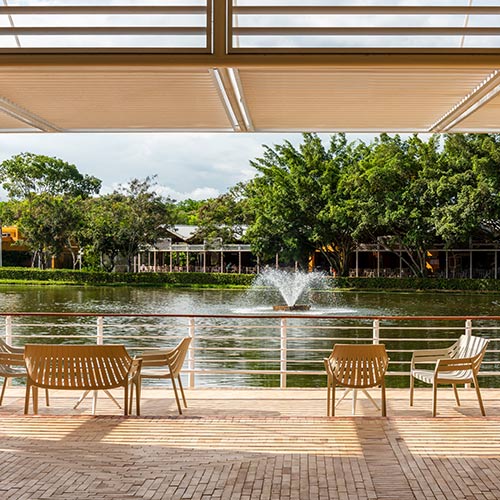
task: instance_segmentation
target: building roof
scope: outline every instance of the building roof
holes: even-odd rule
[[[319,131],[388,132],[500,131],[500,6],[459,5],[455,0],[442,4],[390,5],[379,0],[368,6],[352,0],[341,5],[330,1],[284,3],[248,0],[244,5],[235,0],[186,0],[179,6],[163,0],[154,4],[139,0],[128,6],[105,0],[96,5],[79,2],[40,5],[36,0],[7,0],[0,9],[0,65],[3,80],[0,92],[0,132],[169,131],[205,131],[264,132]]]

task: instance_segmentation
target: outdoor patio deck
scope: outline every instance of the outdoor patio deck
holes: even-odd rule
[[[40,406],[40,416],[22,416],[24,390],[10,388],[0,412],[0,499],[127,499],[134,498],[163,499],[397,499],[500,499],[500,390],[483,390],[488,417],[481,419],[473,391],[462,390],[462,408],[456,408],[451,390],[440,390],[439,418],[430,418],[430,392],[426,389],[417,390],[415,409],[408,408],[408,390],[391,389],[388,393],[388,419],[381,418],[362,395],[358,402],[358,416],[350,417],[351,401],[340,404],[339,418],[325,418],[325,390],[273,390],[198,389],[187,393],[189,407],[184,416],[178,418],[171,390],[166,393],[159,389],[146,389],[143,394],[143,417],[123,418],[105,395],[99,398],[98,417],[90,416],[90,399],[78,410],[72,409],[76,393],[52,393],[52,407]]]

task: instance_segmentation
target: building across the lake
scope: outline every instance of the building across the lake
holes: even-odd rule
[[[236,235],[230,244],[219,238],[199,242],[197,234],[197,226],[177,225],[169,230],[169,236],[158,241],[156,245],[146,248],[134,258],[133,272],[215,272],[249,274],[258,273],[262,267],[295,268],[297,263],[285,261],[278,253],[271,260],[263,261],[253,253],[250,245],[239,241],[240,236]],[[430,277],[456,278],[500,278],[500,248],[494,244],[471,240],[470,246],[447,249],[438,247],[427,250],[426,267]],[[379,242],[359,244],[350,256],[349,265],[349,275],[353,277],[399,277],[410,276],[411,272],[407,264],[408,257],[403,249],[389,249]],[[32,266],[32,251],[24,244],[22,234],[17,226],[2,226],[1,262],[3,266],[13,266],[28,267]],[[319,251],[311,256],[309,269],[332,272]],[[56,260],[52,259],[52,267],[63,268],[72,268],[72,259],[69,251]]]

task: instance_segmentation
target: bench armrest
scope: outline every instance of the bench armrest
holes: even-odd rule
[[[134,357],[131,364],[128,375],[129,380],[137,379],[140,375],[140,373],[142,365],[142,358],[140,358]]]
[[[441,359],[449,359],[449,348],[442,348],[440,349],[426,349],[418,350],[414,351],[411,360],[410,372],[414,368],[417,363],[434,363]]]

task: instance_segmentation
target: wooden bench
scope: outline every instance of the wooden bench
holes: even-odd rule
[[[133,392],[129,392],[129,387],[135,385],[136,393],[136,414],[140,415],[140,371],[142,359],[132,359],[123,345],[62,345],[26,344],[24,352],[27,374],[25,406],[24,413],[28,414],[31,389],[33,394],[33,411],[36,415],[38,411],[38,388],[64,390],[93,391],[114,389],[120,387],[124,387],[124,415],[128,415],[129,409],[129,402],[133,397]]]

